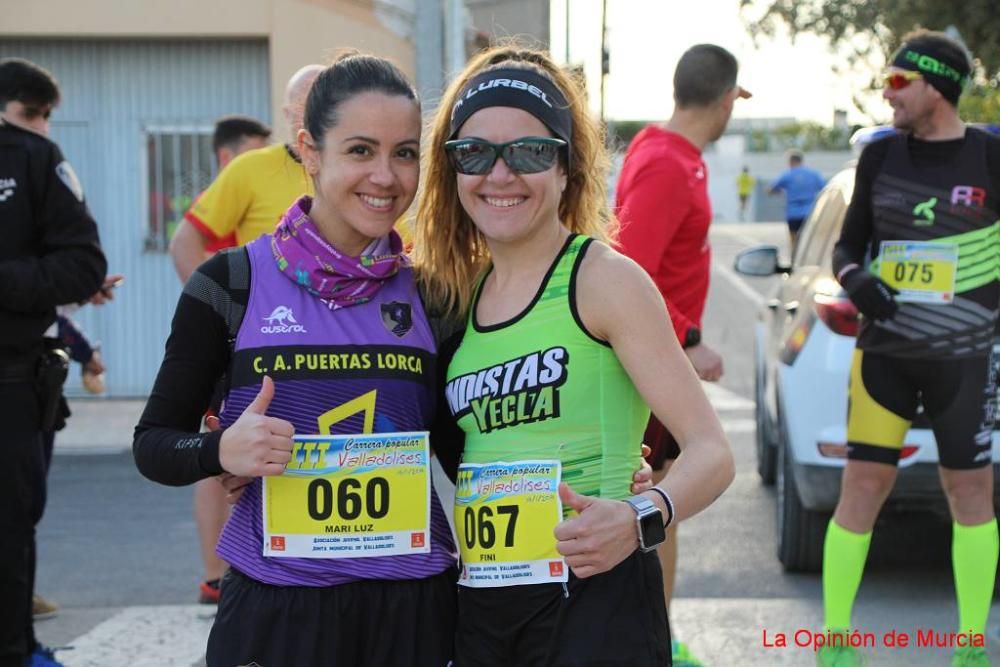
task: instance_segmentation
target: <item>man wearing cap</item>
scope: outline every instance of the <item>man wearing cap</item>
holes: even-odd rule
[[[650,125],[639,132],[628,147],[616,189],[616,213],[622,224],[618,240],[621,251],[642,266],[651,276],[665,300],[675,332],[698,376],[705,381],[718,381],[724,370],[721,356],[701,340],[701,320],[708,292],[710,268],[710,251],[708,234],[712,213],[707,184],[707,169],[701,155],[705,147],[723,134],[731,116],[736,98],[748,98],[751,94],[737,84],[738,62],[726,49],[709,43],[688,48],[677,64],[673,78],[675,109],[667,123]],[[654,485],[664,478],[670,465],[681,453],[675,440],[655,417],[651,415],[643,440],[653,450],[647,459],[654,470]],[[676,529],[671,529],[658,551],[663,571],[664,591],[668,607],[671,600],[677,559]],[[678,641],[674,643],[673,662],[677,666],[699,664]]]
[[[868,145],[858,161],[854,191],[840,238],[832,253],[835,275],[863,316],[850,373],[847,437],[848,455],[838,506],[828,528],[824,548],[823,582],[826,629],[838,637],[851,630],[851,609],[861,579],[875,520],[894,484],[901,447],[920,403],[932,426],[937,444],[940,476],[953,520],[952,559],[959,617],[957,646],[951,664],[972,667],[990,664],[983,647],[997,564],[998,534],[994,511],[991,451],[996,385],[991,356],[1000,298],[998,247],[1000,230],[1000,140],[963,124],[956,106],[971,73],[971,59],[963,47],[943,33],[921,31],[906,36],[886,75],[884,97],[893,108],[893,124],[900,132]],[[831,645],[817,652],[818,665],[862,665],[862,657],[853,648]]]

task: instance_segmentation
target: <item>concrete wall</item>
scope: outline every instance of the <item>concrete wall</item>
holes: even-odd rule
[[[125,38],[180,38],[263,37],[269,41],[269,71],[272,116],[278,138],[287,135],[280,108],[285,85],[290,75],[301,66],[314,62],[324,63],[337,48],[351,47],[392,58],[409,76],[415,74],[415,54],[412,29],[416,0],[365,2],[346,0],[172,0],[168,3],[149,0],[86,0],[1,0],[0,5],[17,5],[3,14],[0,36],[10,37]]]
[[[415,75],[415,49],[412,39],[412,25],[404,28],[401,22],[390,17],[380,17],[357,2],[321,0],[267,0],[271,7],[271,81],[273,117],[278,136],[286,137],[287,131],[280,109],[283,95],[288,78],[303,65],[311,63],[326,64],[338,49],[348,47],[390,58],[412,79]]]
[[[743,135],[726,135],[705,151],[704,158],[709,172],[709,190],[715,218],[722,221],[740,221],[736,179],[743,166],[748,166],[751,174],[758,182],[748,205],[747,221],[784,221],[784,195],[768,196],[765,189],[788,166],[784,152],[764,153],[744,153],[745,141]],[[854,157],[849,150],[841,151],[818,151],[805,153],[805,164],[817,170],[828,180],[847,165]]]
[[[494,39],[515,36],[526,36],[540,43],[545,49],[549,46],[549,0],[466,0],[466,5],[471,17],[474,28],[478,31],[484,32],[489,38]]]
[[[216,37],[220,36],[243,37],[260,37],[269,35],[271,24],[271,0],[173,0],[169,2],[157,2],[150,0],[88,0],[81,2],[70,0],[4,0],[3,4],[17,7],[3,12],[4,18],[0,31],[6,35],[64,37]]]

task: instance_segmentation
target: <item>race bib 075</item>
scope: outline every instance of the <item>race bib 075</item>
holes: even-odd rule
[[[879,261],[879,277],[898,292],[895,298],[900,302],[946,304],[953,301],[958,260],[958,246],[953,244],[911,241],[883,241],[880,246]]]

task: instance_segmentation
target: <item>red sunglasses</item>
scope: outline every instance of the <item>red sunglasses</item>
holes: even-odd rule
[[[884,87],[894,90],[899,90],[907,87],[912,82],[923,78],[921,73],[916,71],[898,71],[887,74],[884,79]]]

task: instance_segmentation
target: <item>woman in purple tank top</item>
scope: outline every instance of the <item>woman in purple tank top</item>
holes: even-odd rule
[[[207,650],[208,666],[259,665],[447,665],[452,658],[455,615],[455,547],[429,473],[428,429],[436,408],[436,344],[395,225],[413,201],[419,177],[420,108],[412,85],[392,63],[373,56],[349,54],[319,73],[308,96],[297,146],[304,170],[313,180],[316,195],[292,202],[273,233],[207,261],[192,278],[179,301],[161,370],[136,435],[134,449],[139,470],[155,481],[177,485],[216,475],[240,496],[218,544],[218,555],[230,565]],[[207,405],[212,386],[224,378],[226,389],[219,431],[198,434],[196,413]]]

